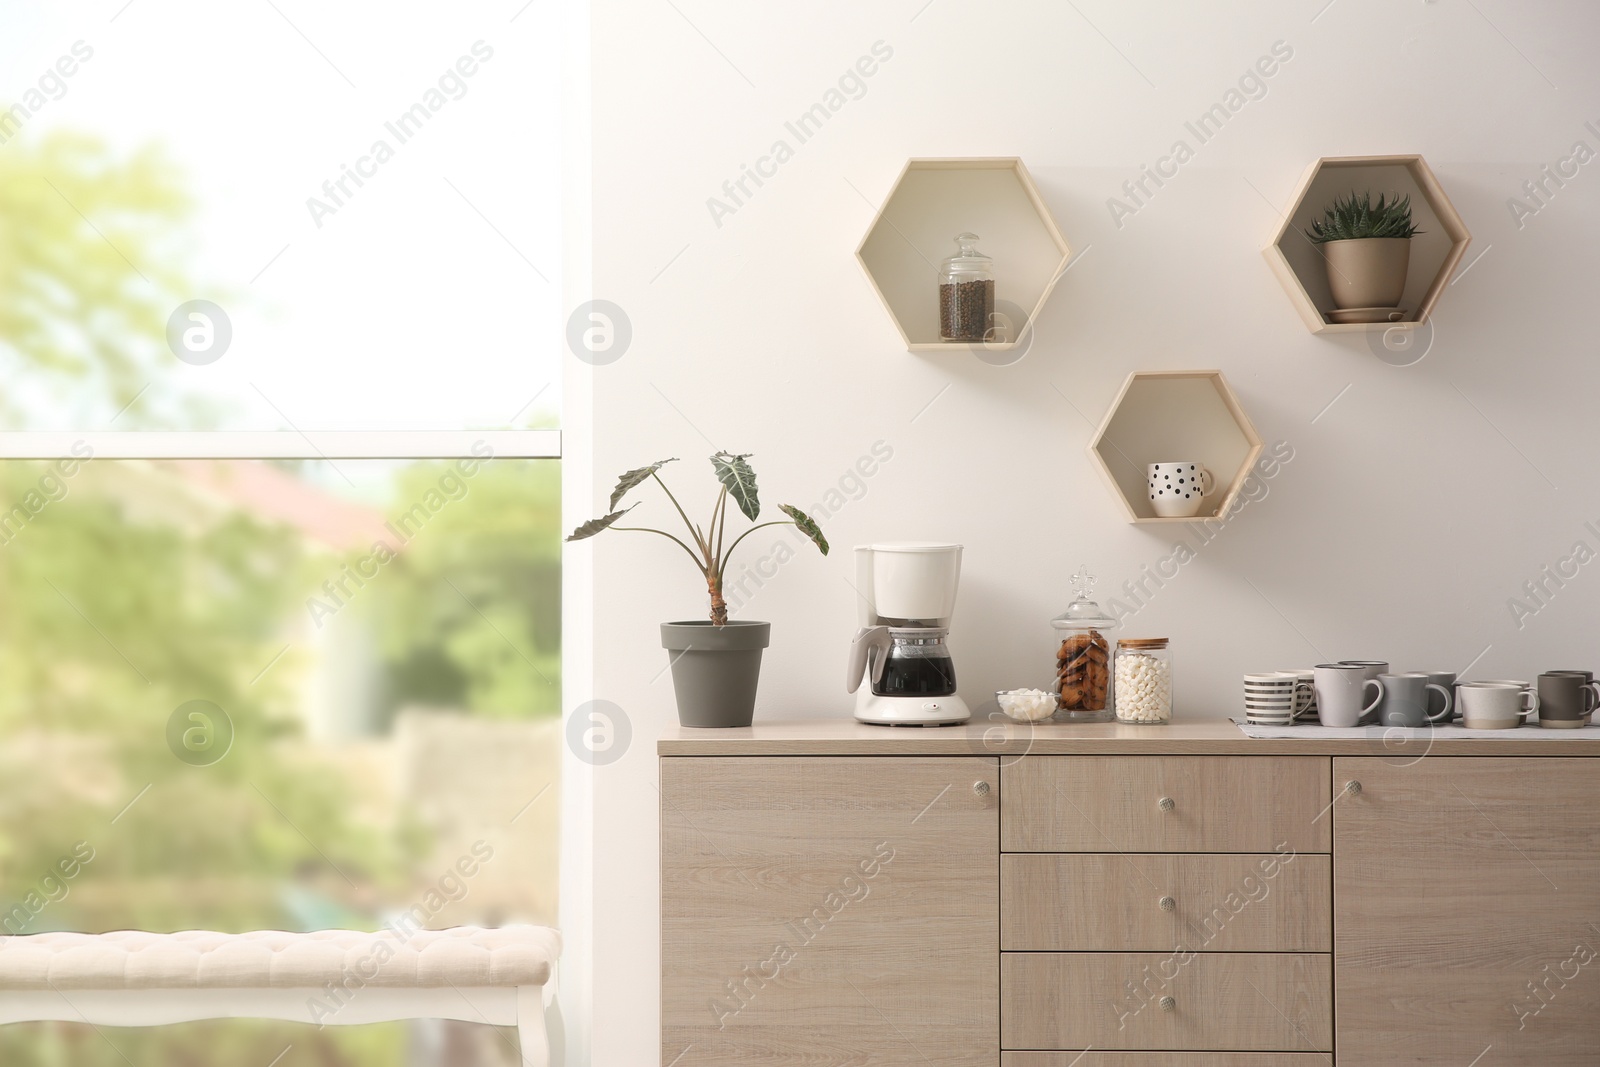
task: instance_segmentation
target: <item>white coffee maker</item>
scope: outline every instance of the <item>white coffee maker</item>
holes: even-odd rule
[[[955,672],[946,642],[959,582],[962,545],[936,542],[889,542],[855,548],[859,628],[853,640],[847,670],[847,691],[856,694],[855,719],[871,724],[932,726],[967,722],[971,713],[956,691]]]

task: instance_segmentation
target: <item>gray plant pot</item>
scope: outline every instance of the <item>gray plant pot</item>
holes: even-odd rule
[[[687,728],[726,728],[751,726],[763,649],[769,644],[771,626],[768,622],[732,621],[719,628],[704,620],[661,624],[662,642],[671,663],[680,723]]]

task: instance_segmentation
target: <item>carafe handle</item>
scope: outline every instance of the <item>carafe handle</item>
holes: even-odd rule
[[[847,693],[854,693],[869,674],[871,682],[876,683],[881,679],[886,661],[886,653],[891,644],[889,629],[886,625],[859,628],[852,642],[847,667]]]

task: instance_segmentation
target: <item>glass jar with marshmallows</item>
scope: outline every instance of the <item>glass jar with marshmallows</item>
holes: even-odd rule
[[[1172,667],[1167,638],[1123,638],[1118,641],[1114,659],[1113,685],[1116,720],[1132,724],[1168,724],[1172,718]]]

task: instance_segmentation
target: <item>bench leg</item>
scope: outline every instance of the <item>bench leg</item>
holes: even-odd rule
[[[517,1023],[522,1067],[550,1067],[549,1035],[546,1024],[542,986],[519,986],[517,990]]]

